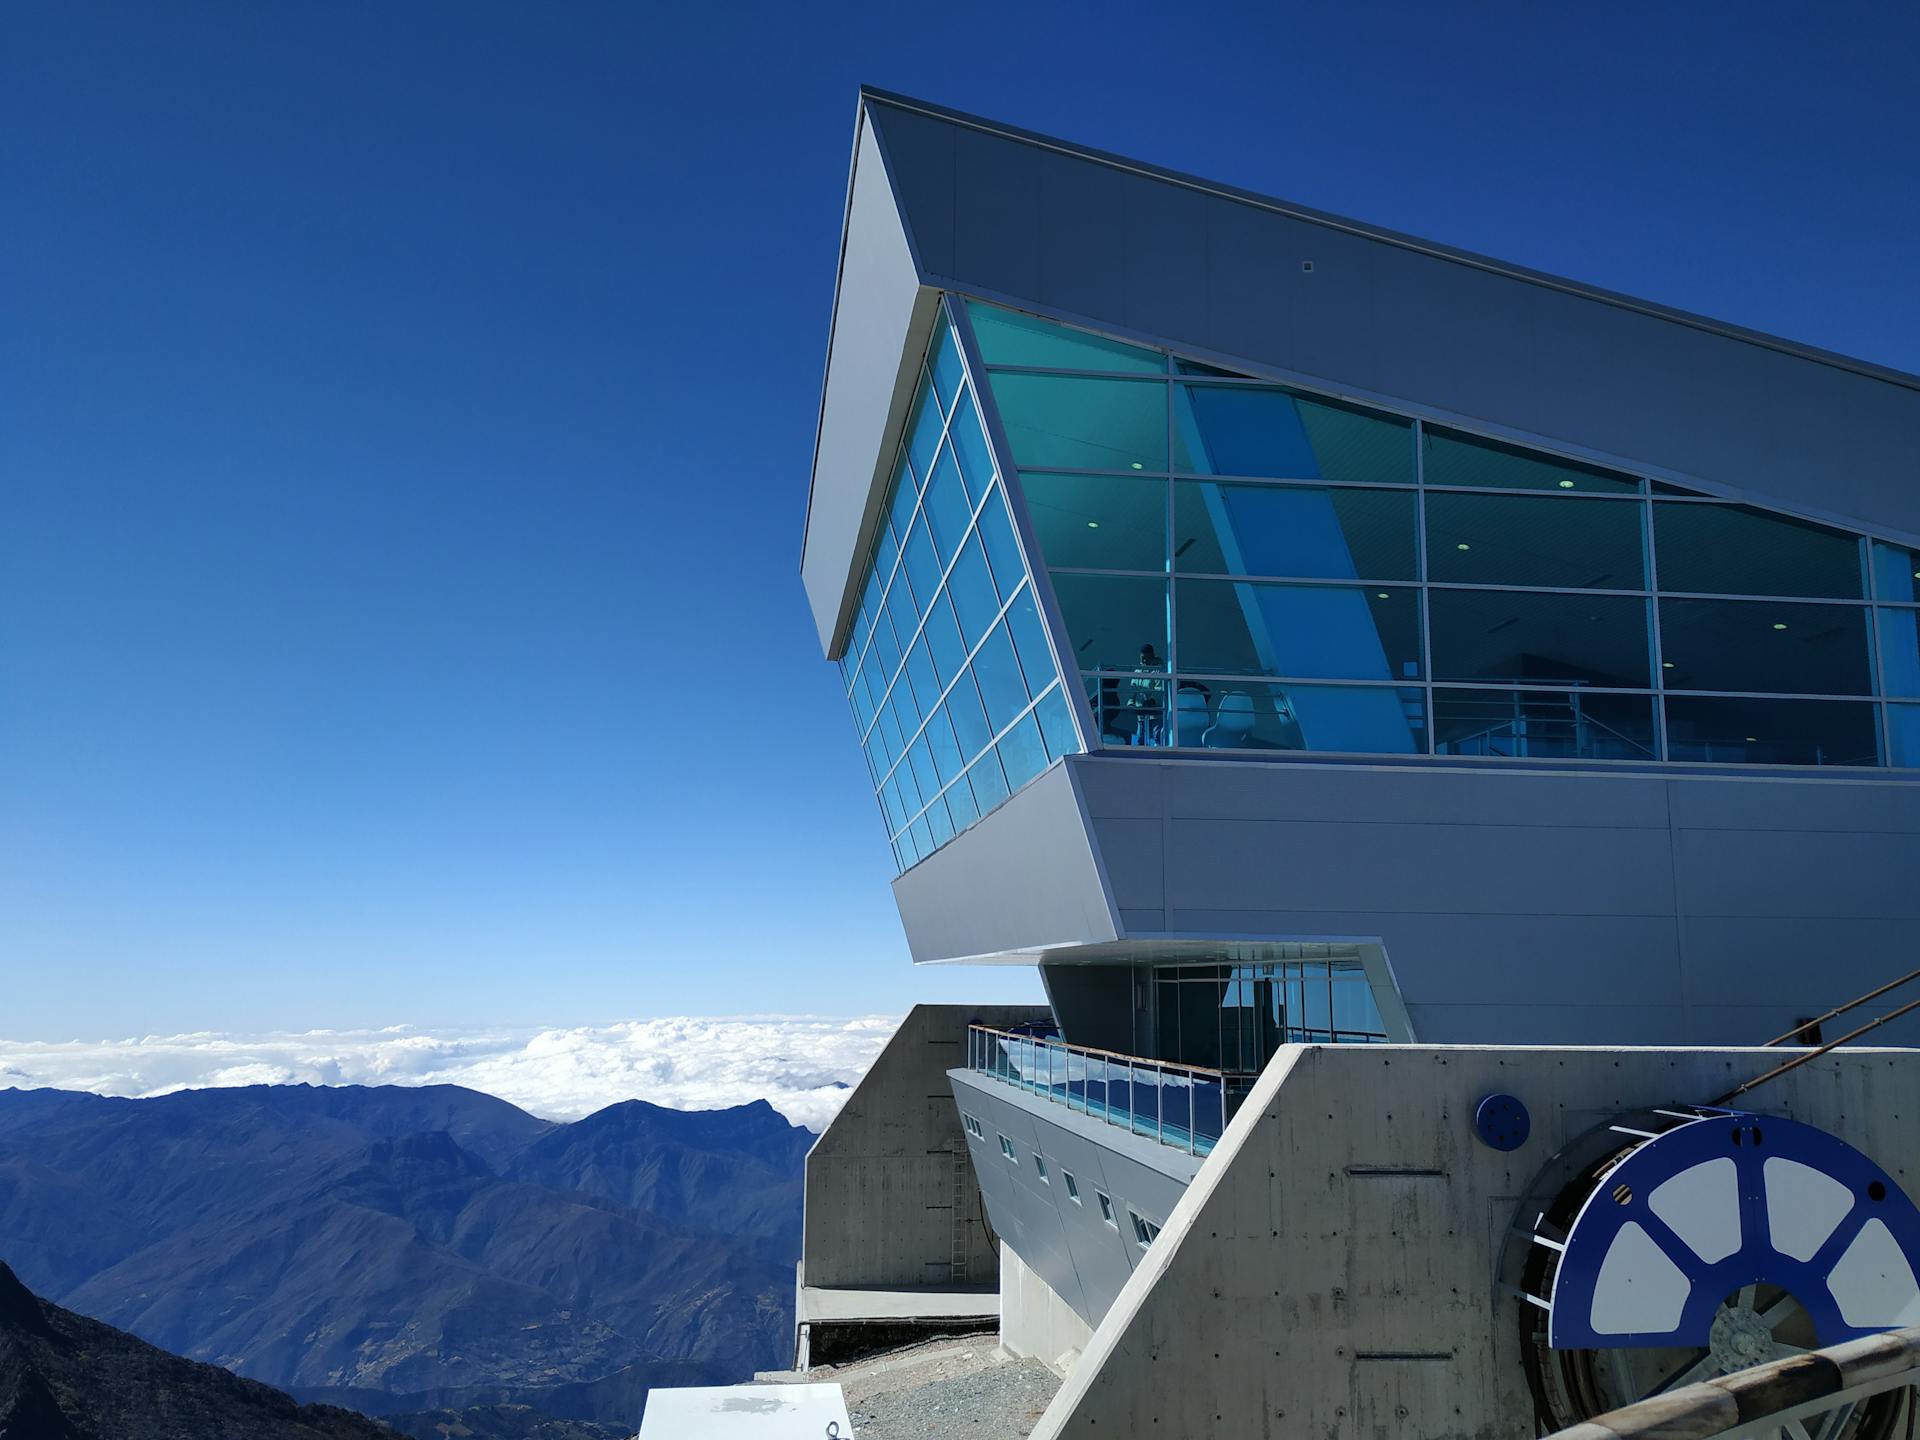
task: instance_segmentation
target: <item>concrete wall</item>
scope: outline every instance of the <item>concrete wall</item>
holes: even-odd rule
[[[1032,1438],[1140,1436],[1510,1438],[1533,1433],[1532,1402],[1523,1373],[1516,1299],[1495,1289],[1501,1253],[1520,1195],[1567,1141],[1630,1109],[1705,1099],[1778,1061],[1778,1052],[1347,1047],[1283,1049],[1121,1292]],[[1920,1107],[1920,1052],[1837,1051],[1746,1097],[1747,1109],[1787,1115],[1838,1134],[1886,1167],[1910,1194],[1920,1193],[1920,1154],[1912,1140]],[[1533,1135],[1516,1153],[1496,1152],[1471,1137],[1475,1102],[1496,1088],[1516,1094],[1532,1111]]]
[[[1158,1225],[1166,1220],[1202,1164],[1198,1159],[984,1076],[956,1070],[949,1076],[954,1103],[980,1121],[984,1135],[967,1137],[986,1209],[1005,1249],[1018,1253],[1027,1268],[1089,1327],[1099,1323],[1143,1257],[1128,1217],[1131,1209]],[[1104,1194],[1113,1203],[1114,1223],[1105,1221],[1098,1197]],[[1009,1160],[999,1146],[1003,1135],[1014,1145],[1014,1158]],[[1080,1192],[1077,1202],[1069,1196],[1069,1174]],[[1049,1173],[1042,1179],[1035,1158],[1043,1159]]]
[[[1062,1298],[1022,1261],[1017,1251],[1009,1246],[1002,1249],[1001,1274],[1000,1346],[1012,1355],[1037,1359],[1063,1376],[1069,1373],[1089,1342],[1094,1331]]]
[[[1045,1017],[1037,1007],[921,1005],[914,1008],[809,1153],[806,1164],[801,1285],[810,1287],[891,1289],[957,1285],[990,1287],[997,1282],[997,1252],[987,1232],[946,1076],[948,1068],[964,1062],[966,1026],[971,1022],[1003,1027]],[[963,1273],[956,1277],[953,1261],[958,1255]]]

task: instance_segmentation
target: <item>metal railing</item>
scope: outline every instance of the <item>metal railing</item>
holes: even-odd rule
[[[969,1026],[967,1069],[1014,1085],[1072,1109],[1197,1156],[1208,1155],[1255,1077],[1068,1044],[1060,1039],[977,1026]]]
[[[1670,1440],[1681,1435],[1693,1440],[1821,1436],[1839,1434],[1864,1400],[1920,1382],[1920,1326],[1884,1333],[1788,1357],[1660,1394],[1555,1433],[1549,1440]]]

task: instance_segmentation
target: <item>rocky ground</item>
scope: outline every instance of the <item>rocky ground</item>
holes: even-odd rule
[[[958,1340],[939,1340],[844,1366],[811,1370],[806,1379],[841,1383],[858,1440],[1024,1440],[1031,1432],[1062,1381],[1037,1361],[1013,1359],[1000,1350],[993,1335]]]

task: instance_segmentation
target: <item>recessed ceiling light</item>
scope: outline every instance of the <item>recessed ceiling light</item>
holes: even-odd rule
[[[1575,488],[1575,481],[1564,479],[1558,482],[1560,489],[1567,490]]]
[[[1131,469],[1138,471],[1144,468],[1142,462],[1131,462]]]
[[[1745,743],[1759,743],[1758,737],[1749,736],[1745,738]]]
[[[1456,550],[1464,552],[1470,550],[1470,545],[1465,542],[1459,542],[1456,546]]]
[[[1662,668],[1670,669],[1675,667],[1675,662],[1669,661],[1662,661]]]
[[[1390,598],[1390,592],[1386,592],[1377,592],[1377,598],[1384,600]]]
[[[1772,627],[1776,631],[1784,631],[1788,629],[1788,625],[1783,622],[1775,622]]]
[[[1096,530],[1100,527],[1098,521],[1091,521],[1086,522],[1087,528]]]

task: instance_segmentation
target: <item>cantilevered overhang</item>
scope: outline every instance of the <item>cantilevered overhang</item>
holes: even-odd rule
[[[862,90],[801,571],[825,649],[836,656],[939,290],[953,290],[1307,386],[1549,445],[1568,453],[1920,543],[1920,378],[912,100]]]

